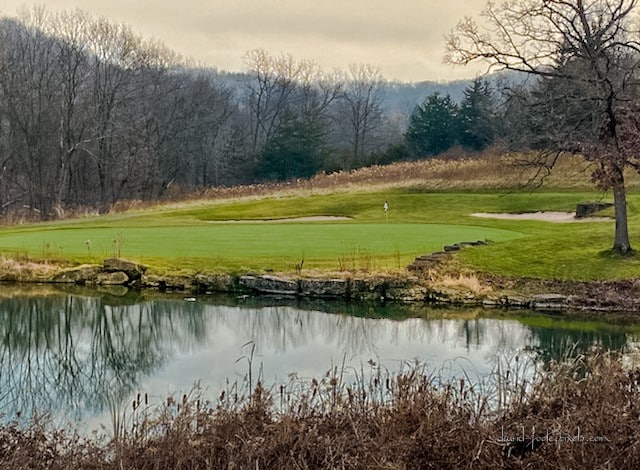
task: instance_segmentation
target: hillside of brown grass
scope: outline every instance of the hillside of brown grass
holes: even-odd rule
[[[541,187],[550,190],[593,190],[595,186],[591,180],[593,166],[578,156],[561,156],[550,172],[524,164],[533,157],[499,153],[496,149],[480,155],[470,155],[454,151],[437,158],[365,167],[354,170],[319,174],[311,178],[275,183],[266,183],[225,187],[218,187],[189,191],[175,187],[163,201],[120,201],[113,206],[112,212],[120,212],[132,209],[141,209],[157,205],[203,203],[233,199],[248,199],[264,197],[372,191],[394,188],[415,188],[432,191],[531,190]],[[640,177],[629,171],[627,178],[629,190],[640,189]]]

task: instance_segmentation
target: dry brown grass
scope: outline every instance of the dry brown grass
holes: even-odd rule
[[[320,174],[308,179],[299,179],[276,183],[267,183],[197,189],[172,186],[161,200],[120,200],[109,208],[108,212],[113,213],[146,210],[152,208],[179,208],[233,201],[251,200],[267,197],[281,197],[353,192],[377,191],[392,188],[416,188],[435,191],[448,190],[516,190],[529,187],[532,179],[537,180],[538,170],[521,163],[532,158],[527,155],[506,153],[499,148],[491,148],[481,154],[469,154],[460,149],[456,148],[436,158],[383,165],[375,165],[354,170]],[[595,186],[591,180],[593,166],[578,156],[566,156],[560,158],[553,169],[544,179],[544,187],[549,189],[593,190]],[[55,218],[62,219],[97,216],[100,212],[94,207],[59,208],[55,210]],[[39,218],[38,214],[18,213],[4,215],[2,223],[12,225],[30,222]],[[640,176],[629,170],[626,175],[628,190],[640,190]]]
[[[248,200],[268,197],[372,191],[394,188],[418,188],[428,190],[515,190],[524,188],[536,174],[538,170],[518,164],[527,156],[501,153],[500,149],[491,149],[480,155],[469,155],[459,150],[455,150],[438,158],[373,166],[350,171],[343,171],[327,174],[321,173],[309,179],[299,179],[285,182],[209,188],[195,191],[177,188],[163,201],[119,201],[110,210],[115,213],[161,206],[176,208],[195,205],[217,203],[231,200]],[[592,166],[577,156],[562,156],[553,170],[544,180],[544,187],[551,189],[572,189],[591,190],[595,187],[591,180]],[[627,178],[629,189],[640,189],[640,177],[629,171]]]
[[[440,287],[459,289],[467,292],[471,292],[477,295],[484,295],[490,293],[492,290],[491,286],[484,283],[476,276],[472,274],[467,274],[459,273],[458,275],[454,276],[446,274],[436,280],[435,284]]]
[[[61,267],[60,263],[53,263],[45,261],[32,261],[27,258],[18,257],[14,258],[7,258],[4,256],[0,256],[0,280],[5,281],[22,281],[35,282],[48,280],[53,275],[61,271]]]
[[[191,469],[220,468],[253,469],[380,468],[397,469],[430,468],[546,468],[551,464],[556,468],[637,468],[640,464],[640,370],[623,369],[619,354],[598,352],[552,364],[547,372],[529,380],[524,374],[503,374],[496,388],[483,388],[463,380],[442,383],[419,365],[396,375],[375,374],[367,383],[345,384],[336,372],[311,382],[303,389],[288,385],[267,391],[258,384],[251,397],[240,397],[231,389],[209,404],[199,395],[168,400],[160,410],[145,410],[139,400],[134,403],[134,418],[128,431],[106,443],[86,441],[65,434],[48,432],[38,422],[26,430],[10,425],[0,429],[0,467],[5,468],[82,468]]]

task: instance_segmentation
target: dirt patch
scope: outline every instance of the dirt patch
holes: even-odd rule
[[[289,218],[267,219],[256,219],[234,220],[209,221],[209,223],[278,223],[301,222],[316,222],[339,221],[353,220],[351,217],[341,216],[308,216],[306,217]]]
[[[576,218],[574,213],[570,212],[536,212],[534,213],[474,213],[470,215],[475,217],[501,219],[520,220],[533,220],[560,223],[600,222],[606,222],[614,220],[608,217],[598,217]]]

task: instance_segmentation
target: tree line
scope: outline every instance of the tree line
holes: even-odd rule
[[[246,54],[242,82],[231,87],[216,71],[194,65],[159,43],[136,35],[129,27],[80,12],[49,13],[41,7],[22,12],[18,18],[0,19],[0,214],[21,211],[47,219],[66,209],[83,206],[105,208],[122,199],[158,199],[177,188],[192,188],[311,176],[317,172],[350,169],[375,162],[391,144],[403,141],[401,120],[387,112],[382,101],[384,82],[378,70],[368,65],[353,65],[348,72],[323,72],[311,61],[298,61],[289,56],[274,57],[259,49]]]
[[[411,115],[405,136],[409,151],[416,156],[426,156],[440,154],[455,146],[460,146],[473,151],[481,151],[494,144],[499,137],[504,137],[499,132],[499,123],[501,119],[501,101],[486,80],[476,79],[472,84],[464,90],[464,97],[460,104],[453,101],[449,95],[442,96],[437,92],[427,96],[423,103],[417,106]]]
[[[499,142],[508,149],[558,150],[558,142],[584,152],[597,147],[583,145],[579,135],[592,135],[596,125],[588,94],[601,93],[590,81],[579,79],[600,63],[560,58],[562,68],[533,69],[538,80],[497,83],[495,79],[476,79],[468,85],[458,103],[447,94],[431,93],[418,104],[406,103],[406,110],[389,107],[389,85],[374,66],[354,65],[346,71],[324,71],[311,61],[297,60],[288,55],[274,56],[260,49],[245,54],[243,74],[231,75],[193,64],[156,41],[144,39],[128,27],[78,11],[51,13],[36,7],[15,18],[0,18],[0,215],[19,213],[41,218],[54,218],[73,208],[89,207],[105,210],[118,201],[134,199],[151,200],[164,198],[180,190],[307,177],[321,171],[350,170],[361,166],[434,156],[457,146],[470,151],[481,151]],[[451,62],[463,63],[474,58],[463,56],[465,40],[472,44],[475,38],[471,23],[462,23],[449,44]],[[538,163],[547,169],[554,160],[547,153]],[[570,139],[563,134],[568,125],[577,126]],[[536,1],[521,0],[523,11]],[[523,67],[501,67],[523,73]],[[576,77],[568,87],[566,76]]]

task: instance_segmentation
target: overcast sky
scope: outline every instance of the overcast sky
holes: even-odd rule
[[[406,81],[443,80],[475,77],[479,69],[452,67],[441,63],[444,50],[444,37],[464,15],[477,16],[487,0],[189,0],[167,1],[137,0],[45,0],[46,9],[51,11],[80,9],[128,24],[141,35],[158,39],[174,50],[197,61],[222,70],[237,71],[242,69],[242,57],[248,50],[262,48],[275,55],[287,53],[298,59],[311,59],[327,70],[334,67],[346,70],[351,63],[366,63],[379,67],[386,78]],[[23,0],[1,0],[0,14],[15,16],[20,8],[34,5]]]

